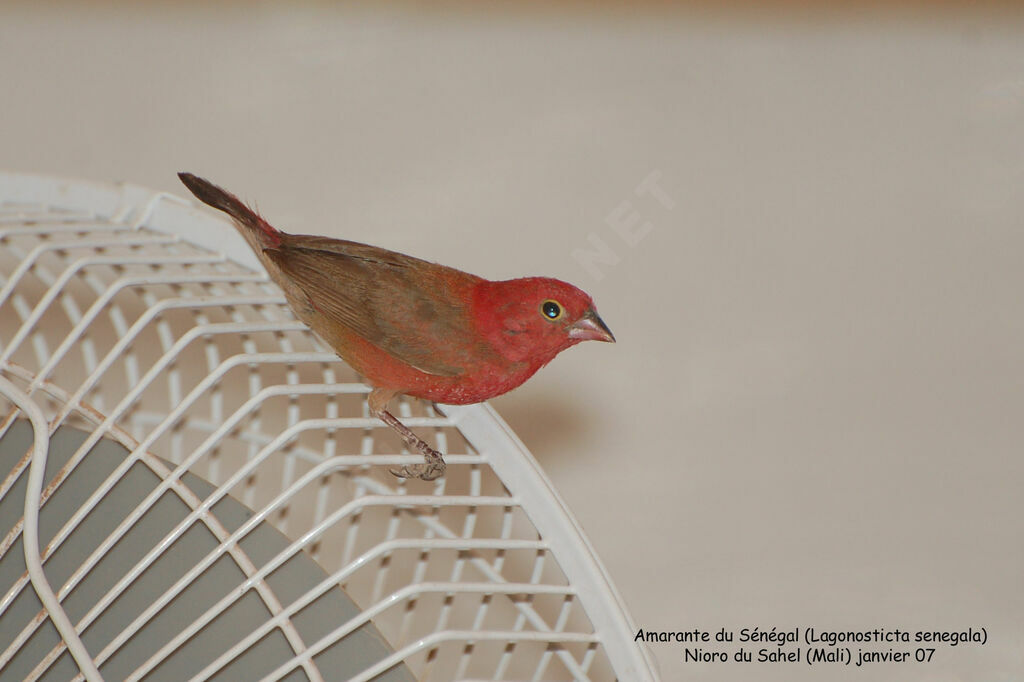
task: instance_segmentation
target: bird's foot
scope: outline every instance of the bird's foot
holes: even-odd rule
[[[425,462],[421,464],[406,465],[400,468],[389,468],[390,473],[399,478],[416,478],[427,481],[432,481],[444,475],[446,469],[446,465],[441,454],[422,441],[415,445],[424,455]]]
[[[434,449],[404,425],[382,406],[392,394],[377,392],[381,389],[376,389],[370,396],[371,409],[375,415],[400,435],[407,446],[419,451],[424,457],[424,464],[407,465],[400,468],[389,468],[390,473],[399,478],[416,478],[428,481],[434,480],[445,474],[446,465],[440,452]]]

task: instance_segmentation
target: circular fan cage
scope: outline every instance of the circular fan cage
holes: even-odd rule
[[[448,455],[448,475],[434,482],[396,479],[387,468],[422,461],[367,410],[368,386],[291,314],[281,296],[229,222],[178,197],[130,185],[107,185],[0,172],[0,621],[0,680],[413,680],[655,680],[656,673],[623,604],[576,522],[524,446],[488,406],[436,406],[410,398],[397,405],[399,418]]]

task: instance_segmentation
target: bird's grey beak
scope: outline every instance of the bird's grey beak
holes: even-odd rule
[[[584,340],[594,340],[614,343],[615,339],[611,331],[594,310],[590,309],[581,318],[569,326],[569,337],[573,339]]]

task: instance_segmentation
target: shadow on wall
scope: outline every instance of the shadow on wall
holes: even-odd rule
[[[490,401],[500,415],[527,446],[540,462],[559,457],[561,452],[580,442],[593,416],[585,412],[584,407],[569,394],[555,390],[544,391],[534,389],[528,399],[524,400],[520,397],[501,397]]]

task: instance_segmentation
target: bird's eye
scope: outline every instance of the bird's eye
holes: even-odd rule
[[[553,321],[560,319],[563,314],[563,309],[555,300],[545,300],[542,304],[541,309],[542,315],[547,319]]]

